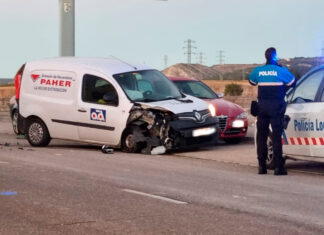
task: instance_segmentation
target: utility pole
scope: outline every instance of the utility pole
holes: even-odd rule
[[[218,52],[218,56],[215,57],[218,58],[219,64],[222,65],[220,64],[225,64],[225,58],[224,51],[222,50],[218,50],[220,51],[216,51]]]
[[[322,51],[321,56],[324,57],[324,40],[322,43],[321,53]]]
[[[188,45],[183,48],[187,49],[187,52],[183,54],[186,54],[187,56],[187,63],[190,64],[191,64],[191,58],[192,54],[196,54],[193,51],[193,49],[196,49],[196,47],[192,45],[196,42],[190,39],[189,39],[184,42]]]
[[[75,0],[59,0],[59,13],[60,17],[59,44],[60,49],[59,50],[59,55],[62,56],[74,56],[75,54]]]
[[[164,55],[164,65],[166,69],[168,66],[168,55]]]
[[[201,51],[198,55],[198,63],[202,65],[204,64],[204,60],[207,58],[204,56],[206,54],[202,52]]]

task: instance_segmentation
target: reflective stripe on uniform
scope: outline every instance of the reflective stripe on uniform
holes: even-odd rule
[[[285,84],[282,82],[259,82],[258,85],[261,86],[281,86]]]
[[[293,80],[289,83],[285,86],[290,86],[295,82],[295,78],[293,78]]]

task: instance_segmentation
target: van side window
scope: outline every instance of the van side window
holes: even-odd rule
[[[112,84],[108,82],[108,81],[96,76],[87,74],[83,76],[82,93],[82,101],[92,103],[107,105],[118,106],[118,96],[116,91]]]

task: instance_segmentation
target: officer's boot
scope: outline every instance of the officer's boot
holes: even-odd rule
[[[259,163],[258,174],[267,174],[267,172],[266,163],[260,162]]]
[[[286,169],[285,168],[285,160],[287,159],[282,158],[280,159],[280,163],[279,167],[276,166],[274,171],[274,175],[288,175],[288,173]]]

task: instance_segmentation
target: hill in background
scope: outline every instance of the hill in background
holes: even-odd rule
[[[262,64],[234,64],[214,65],[210,67],[198,64],[188,64],[180,63],[169,67],[162,71],[166,76],[192,77],[202,80],[247,80],[248,76],[251,72],[256,66],[260,66]],[[288,59],[283,59],[279,60],[279,64],[283,66],[288,68],[295,76],[298,79],[311,69],[316,66],[324,63],[324,57],[313,57],[309,58],[299,57],[298,58]]]
[[[4,85],[13,84],[14,82],[14,80],[12,79],[8,79],[0,78],[0,85]]]

